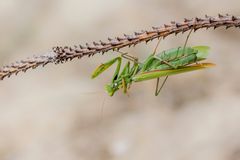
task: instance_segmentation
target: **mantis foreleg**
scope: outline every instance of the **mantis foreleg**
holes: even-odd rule
[[[118,76],[120,70],[122,58],[121,57],[117,57],[113,59],[103,64],[102,64],[96,68],[92,75],[92,78],[94,78],[98,76],[107,69],[111,66],[116,62],[117,62],[117,66],[112,79],[112,82],[119,77]]]

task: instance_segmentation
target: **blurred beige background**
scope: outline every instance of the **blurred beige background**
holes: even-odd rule
[[[239,29],[232,29],[226,30],[222,28],[216,30],[200,30],[191,36],[189,45],[211,45],[211,54],[209,59],[217,64],[216,68],[171,77],[159,97],[154,96],[155,81],[151,81],[135,84],[130,91],[130,97],[124,95],[120,92],[113,97],[108,97],[102,88],[111,78],[114,68],[95,80],[91,80],[90,76],[93,69],[102,62],[109,60],[115,56],[110,52],[103,56],[97,55],[91,58],[86,58],[61,65],[49,65],[0,82],[0,160],[7,160],[104,160],[110,159],[119,160],[145,160],[150,159],[179,160],[240,160],[240,89],[239,82],[240,60],[239,47],[240,33]],[[116,36],[160,25],[175,20],[181,20],[185,17],[212,15],[219,13],[228,13],[240,16],[239,8],[240,4],[239,0],[224,1],[210,0],[165,0],[88,0],[1,0],[0,5],[0,64],[3,65],[13,61],[50,50],[52,46],[82,44],[89,42]],[[142,59],[146,57],[153,51],[156,41],[152,41],[149,45],[141,44],[134,48],[124,50],[133,53]],[[161,50],[182,45],[186,36],[180,34],[178,37],[170,36],[159,45]]]

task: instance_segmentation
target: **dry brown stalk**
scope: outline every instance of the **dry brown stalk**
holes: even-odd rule
[[[136,32],[132,35],[126,35],[125,33],[123,37],[109,38],[107,42],[100,41],[89,44],[88,43],[84,46],[78,45],[71,47],[67,46],[63,47],[53,47],[52,51],[51,51],[46,54],[38,56],[34,56],[25,60],[21,60],[16,62],[9,65],[3,66],[0,70],[0,79],[2,80],[6,77],[10,77],[11,75],[16,74],[22,71],[25,72],[30,68],[34,69],[39,66],[43,66],[49,63],[54,63],[56,64],[66,62],[75,58],[81,58],[84,56],[92,56],[97,53],[104,53],[110,50],[118,50],[124,47],[129,46],[135,45],[141,42],[147,42],[156,38],[165,37],[172,34],[177,34],[181,32],[183,33],[192,29],[195,31],[202,28],[213,28],[215,29],[219,27],[223,26],[227,29],[231,27],[240,27],[240,16],[227,15],[223,15],[219,14],[217,17],[206,16],[203,18],[199,18],[197,17],[193,19],[189,19],[185,18],[183,22],[177,22],[173,21],[169,24],[165,24],[159,27],[154,27],[150,30],[144,30],[140,32]]]

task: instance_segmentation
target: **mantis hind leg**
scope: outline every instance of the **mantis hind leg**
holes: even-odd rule
[[[184,43],[183,50],[183,56],[185,56],[186,52],[185,53],[187,46],[187,44],[191,34],[194,29],[192,28],[189,32]],[[196,59],[193,61],[197,63],[195,64],[198,64],[197,61],[197,56]],[[178,47],[177,55],[178,57],[179,49]],[[177,67],[178,67],[178,66],[177,65]]]
[[[155,90],[155,96],[158,96],[166,82],[168,78],[168,76],[166,76],[166,77],[162,83],[159,89],[159,83],[160,79],[158,76]],[[174,69],[178,68],[176,67],[178,66],[174,66],[169,63],[166,61],[162,60],[155,56],[155,58],[159,59],[160,60],[165,64],[173,68]],[[157,46],[154,51],[154,55],[156,53],[156,49],[159,45],[160,41],[159,39],[159,44],[158,42]],[[178,48],[176,57],[178,57],[178,53],[180,48]],[[164,53],[165,55],[165,52]]]
[[[168,76],[167,75],[160,87],[159,89],[159,82],[160,78],[158,76],[157,80],[155,92],[155,96],[156,96],[160,93],[168,78]],[[188,41],[193,29],[191,29],[187,36],[187,37],[184,44],[183,51],[183,57],[185,54],[185,49]],[[161,61],[165,64],[169,66],[174,69],[177,69],[178,67],[179,66],[175,66],[166,61],[162,60],[155,56],[155,58],[159,59]],[[154,56],[159,45],[161,38],[158,42],[153,54]],[[180,46],[177,51],[176,58],[178,57]]]
[[[121,54],[121,58],[122,57],[135,63],[138,63],[138,58],[133,56],[130,54],[125,52],[117,51],[115,51]]]
[[[189,32],[185,41],[183,49],[183,55],[185,55],[185,49],[187,45],[189,38],[193,30],[193,27]]]
[[[163,82],[160,87],[159,89],[159,82],[160,78],[157,78],[157,82],[155,92],[155,96],[158,96],[166,82],[169,76],[166,76]]]
[[[153,55],[157,54],[156,53],[162,38],[162,36],[158,41],[156,46],[153,52]]]
[[[184,43],[183,50],[183,56],[185,56],[185,49],[187,45],[187,43],[193,30],[194,29],[191,29],[187,36],[187,37]],[[178,47],[176,57],[174,58],[177,58],[179,53],[179,51],[181,47]]]
[[[167,75],[160,87],[159,89],[159,83],[160,79],[158,76],[157,80],[155,92],[155,96],[156,96],[160,93],[168,78],[168,76]],[[159,46],[161,39],[161,37],[158,41],[158,42],[154,50],[153,55],[155,55]],[[166,64],[175,69],[177,67],[173,66],[167,62],[162,60],[161,61]],[[156,58],[159,58],[155,56],[153,56]]]

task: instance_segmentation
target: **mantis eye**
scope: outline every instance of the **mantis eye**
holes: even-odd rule
[[[118,87],[116,86],[119,84],[115,83],[113,85],[114,87]]]

